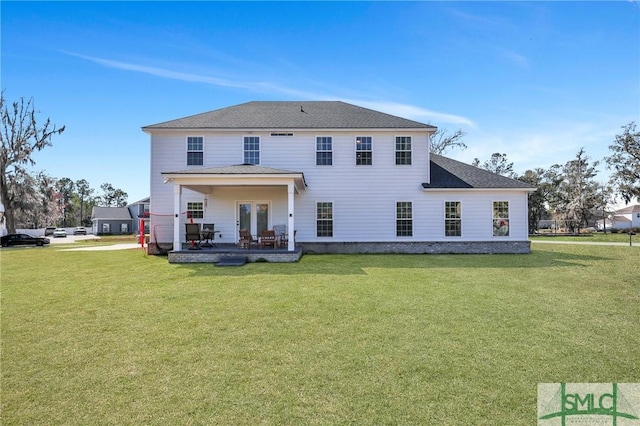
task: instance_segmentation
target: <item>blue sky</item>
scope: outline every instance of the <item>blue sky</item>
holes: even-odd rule
[[[34,155],[36,168],[58,178],[87,179],[94,189],[106,181],[128,192],[130,202],[149,196],[149,137],[139,129],[143,126],[254,100],[341,100],[449,129],[466,131],[467,151],[452,151],[446,155],[469,163],[476,157],[483,161],[495,152],[506,153],[516,172],[571,161],[582,146],[591,160],[601,160],[623,125],[640,119],[640,4],[634,2],[348,2],[1,2],[1,79],[7,101],[32,96],[42,116],[68,129],[53,139],[53,145]],[[609,175],[602,163],[602,182]]]

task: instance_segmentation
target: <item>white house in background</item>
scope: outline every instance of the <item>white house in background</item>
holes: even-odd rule
[[[596,222],[596,229],[601,231],[605,229],[605,222],[607,231],[611,229],[627,230],[630,228],[640,228],[640,204],[634,204],[614,211],[608,219],[601,219]]]
[[[429,152],[430,137],[438,128],[429,125],[338,101],[276,102],[251,102],[143,127],[150,136],[151,151],[150,184],[150,253],[156,244],[173,246],[174,251],[184,250],[186,222],[215,223],[216,242],[235,244],[239,239],[239,230],[247,228],[256,236],[264,229],[281,228],[295,231],[295,238],[288,238],[287,250],[322,253],[529,253],[527,206],[528,193],[536,189],[523,183]]]

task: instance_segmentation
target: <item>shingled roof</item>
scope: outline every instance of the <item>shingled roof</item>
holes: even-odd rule
[[[428,189],[525,189],[535,190],[535,188],[526,183],[513,179],[479,168],[445,157],[434,154],[430,154],[431,182],[422,184],[423,188]]]
[[[401,129],[437,129],[433,126],[339,101],[255,101],[242,104],[156,124],[143,127],[144,131],[159,129],[267,129],[271,130],[286,129],[356,129],[360,128]]]

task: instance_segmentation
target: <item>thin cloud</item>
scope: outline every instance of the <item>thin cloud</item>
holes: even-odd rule
[[[337,96],[331,96],[284,87],[268,82],[238,81],[203,75],[169,70],[160,68],[83,55],[65,51],[63,53],[110,68],[141,73],[169,79],[195,83],[200,83],[223,87],[246,89],[251,91],[283,94],[304,99],[339,100],[388,113],[413,119],[447,123],[475,127],[475,123],[466,117],[434,111],[411,105],[391,102],[382,102],[347,99]]]

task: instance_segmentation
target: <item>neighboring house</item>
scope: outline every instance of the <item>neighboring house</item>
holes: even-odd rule
[[[131,234],[133,231],[133,220],[127,207],[104,207],[94,206],[92,210],[92,217],[91,215],[93,235],[110,234]]]
[[[295,231],[295,238],[288,239],[288,251],[300,245],[305,252],[378,253],[529,253],[527,206],[528,193],[536,189],[526,184],[429,152],[430,137],[437,127],[341,102],[320,101],[315,102],[252,102],[143,127],[151,140],[151,236],[150,253],[155,243],[173,245],[173,250],[182,250],[186,222],[215,223],[216,242],[237,243],[240,229],[246,228],[256,236],[262,229],[283,228]]]
[[[145,229],[144,232],[148,234],[149,232],[149,215],[150,197],[137,201],[128,205],[127,207],[133,220],[133,224],[132,231],[135,235],[139,233],[141,220],[144,219],[144,225]]]
[[[596,229],[600,231],[604,230],[606,225],[606,230],[614,229],[627,230],[630,228],[640,228],[640,204],[636,204],[615,211],[606,219],[601,219],[596,222]]]

